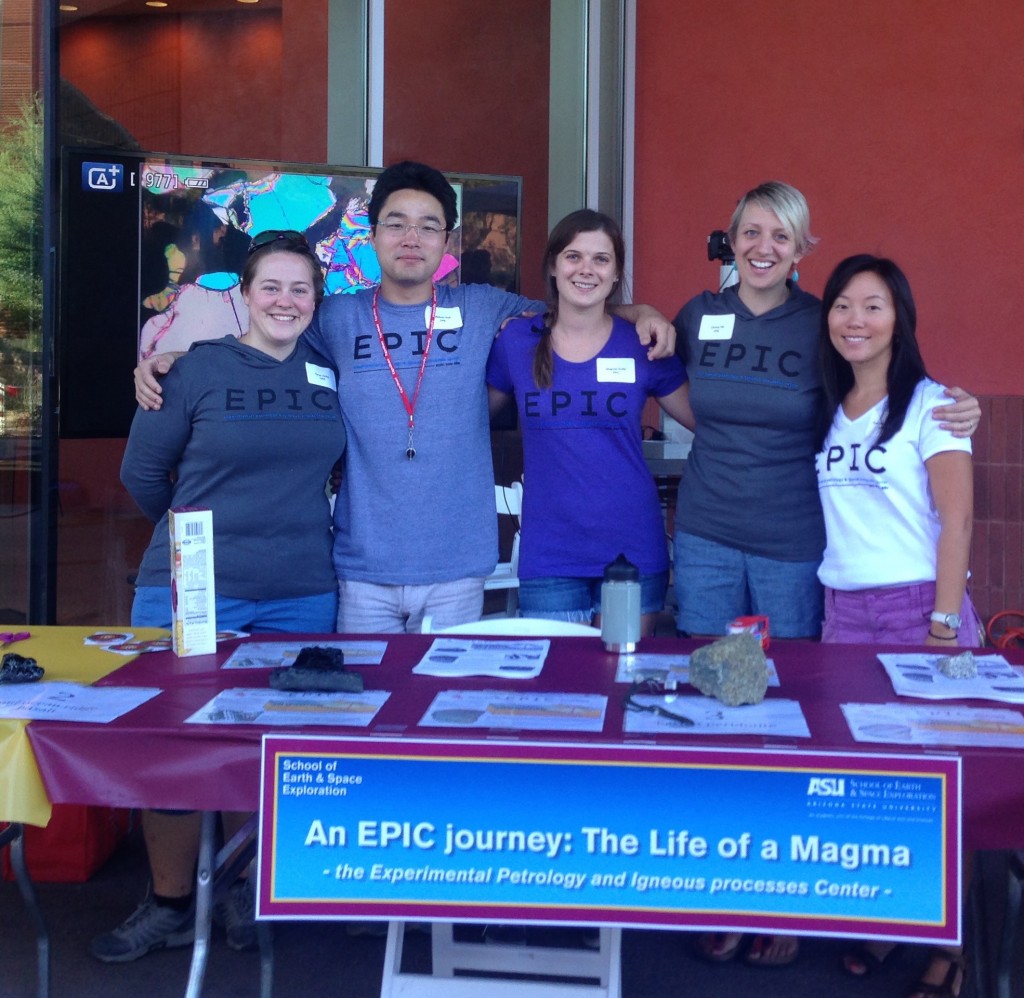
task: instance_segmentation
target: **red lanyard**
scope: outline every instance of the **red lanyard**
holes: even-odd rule
[[[402,384],[392,359],[381,324],[378,302],[380,291],[379,285],[375,290],[372,305],[373,320],[384,357],[396,386],[401,400],[408,416],[408,439],[406,453],[407,459],[412,460],[416,453],[413,445],[414,423],[414,414],[422,384],[435,324],[437,305],[437,295],[436,286],[432,287],[431,308],[426,340],[415,389],[411,403]]]

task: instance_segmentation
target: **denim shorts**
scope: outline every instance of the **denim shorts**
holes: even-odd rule
[[[601,612],[600,602],[602,578],[576,577],[544,577],[540,578],[520,579],[519,590],[520,614],[524,617],[586,623],[590,623],[595,615]],[[668,581],[668,572],[640,575],[642,615],[659,613],[664,607]]]
[[[825,614],[822,641],[833,643],[906,644],[923,646],[931,625],[930,616],[935,607],[935,583],[928,582],[851,591],[825,589]],[[955,642],[948,642],[952,646],[974,648],[981,647],[982,624],[969,596],[966,592],[959,612],[962,620]]]
[[[218,596],[215,600],[216,626],[218,630],[233,630],[262,633],[299,633],[322,634],[334,632],[337,612],[337,592],[333,591],[304,597],[270,600],[249,600]],[[131,617],[132,626],[139,627],[147,626],[170,629],[172,625],[171,587],[141,586],[136,588]]]
[[[737,616],[764,615],[768,617],[771,638],[814,639],[820,635],[823,613],[822,587],[817,577],[818,562],[783,561],[748,554],[736,549],[677,530],[674,538],[675,576],[674,583],[678,606],[677,628],[689,634],[704,636],[725,635],[728,624]]]

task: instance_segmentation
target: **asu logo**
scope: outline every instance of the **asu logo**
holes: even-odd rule
[[[845,778],[829,777],[810,777],[807,796],[845,797]]]

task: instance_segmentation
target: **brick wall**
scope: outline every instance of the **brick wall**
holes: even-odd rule
[[[974,439],[975,517],[971,562],[973,599],[984,621],[1003,609],[1024,611],[1024,532],[1022,528],[1024,498],[1024,396],[989,396],[980,399],[983,413],[982,422]]]

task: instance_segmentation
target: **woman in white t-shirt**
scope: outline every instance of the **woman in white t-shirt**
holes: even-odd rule
[[[913,644],[953,649],[980,645],[980,624],[966,590],[973,511],[971,441],[956,438],[931,418],[930,410],[945,388],[928,378],[915,336],[916,311],[907,278],[892,261],[862,254],[844,259],[830,275],[823,297],[820,349],[824,403],[819,431],[818,481],[826,528],[826,551],[818,574],[825,588],[824,642]],[[908,996],[958,996],[965,978],[961,948],[935,948],[921,979]],[[861,978],[880,968],[896,946],[873,940],[859,944],[843,955],[844,970]]]
[[[944,388],[928,378],[915,336],[916,310],[907,279],[893,261],[860,254],[841,261],[828,280],[823,299],[820,352],[824,402],[819,437],[817,475],[826,528],[826,549],[818,575],[826,589],[823,641],[978,647],[978,621],[966,590],[973,512],[973,484],[970,440],[956,438],[932,419],[929,411],[944,394]]]

